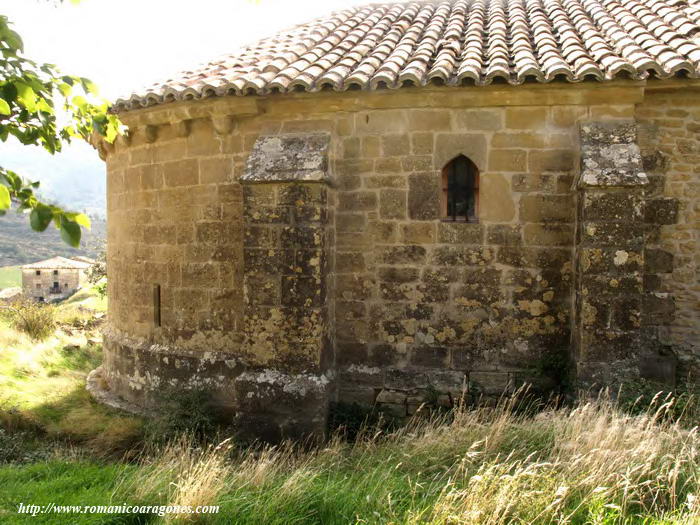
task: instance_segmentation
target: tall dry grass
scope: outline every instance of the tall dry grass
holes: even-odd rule
[[[19,332],[26,334],[34,341],[42,341],[48,339],[54,332],[56,328],[56,307],[50,304],[39,303],[27,299],[15,301],[10,304],[0,306],[0,315],[9,322],[12,327]]]
[[[492,408],[459,411],[447,416],[417,420],[390,435],[367,428],[353,444],[334,438],[323,448],[307,452],[289,443],[278,447],[238,449],[227,444],[198,450],[187,438],[174,441],[155,457],[145,459],[139,474],[124,481],[120,490],[136,488],[140,500],[159,504],[221,505],[219,515],[198,518],[205,523],[406,523],[467,524],[700,523],[700,439],[696,428],[688,428],[668,417],[673,400],[640,415],[626,415],[608,398],[603,397],[568,408],[550,408],[534,415],[513,400]],[[190,515],[168,519],[194,519]]]

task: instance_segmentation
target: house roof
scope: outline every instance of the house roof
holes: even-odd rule
[[[69,258],[72,260],[86,263],[90,265],[94,265],[96,263],[95,259],[85,256],[73,256]]]
[[[122,111],[174,101],[229,95],[261,95],[277,92],[393,88],[430,85],[486,85],[497,81],[515,85],[530,82],[568,81],[663,78],[678,76],[700,78],[700,0],[432,0],[403,3],[382,3],[343,10],[283,32],[122,99],[116,101],[114,111]]]
[[[49,270],[60,269],[86,269],[93,265],[92,264],[84,261],[66,258],[61,256],[52,257],[52,258],[21,266],[22,269],[33,270],[38,270],[45,269]]]

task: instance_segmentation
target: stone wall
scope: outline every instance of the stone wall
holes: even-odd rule
[[[690,143],[694,114],[689,108],[669,119],[643,102],[644,90],[638,83],[608,85],[501,87],[460,90],[447,88],[377,93],[324,93],[262,98],[238,97],[172,104],[124,114],[133,134],[113,146],[99,145],[108,165],[110,311],[104,372],[107,383],[129,400],[143,405],[166,386],[209,388],[235,413],[248,394],[231,386],[236,378],[267,377],[273,404],[289,373],[323,388],[322,395],[348,402],[378,403],[399,416],[412,413],[427,396],[451,405],[462,395],[498,395],[528,381],[541,390],[555,388],[568,372],[577,328],[575,303],[576,231],[581,122],[628,122],[636,116],[646,124],[639,137],[644,163],[659,172],[649,180],[666,180],[665,190],[651,183],[645,194],[645,215],[650,233],[644,274],[646,326],[672,324],[665,337],[670,345],[691,345],[697,329],[690,319],[697,294],[690,272],[697,266],[697,225],[684,227],[673,212],[692,220],[697,212],[688,163],[671,164],[653,151],[656,140],[667,141],[677,157]],[[297,180],[289,169],[288,180],[242,181],[256,148],[266,148],[278,138],[308,134],[329,136],[327,181]],[[439,214],[440,174],[445,164],[461,153],[471,159],[480,171],[480,215],[478,224],[442,222]],[[311,346],[297,347],[303,335],[284,340],[297,329],[312,337]],[[681,293],[673,311],[665,293]],[[672,129],[678,121],[684,126],[682,137]],[[302,157],[291,157],[295,166],[305,166]],[[258,173],[276,172],[274,162]],[[320,250],[317,258],[303,247]]]
[[[338,183],[337,238],[337,284],[336,329],[340,398],[368,403],[389,398],[395,412],[411,409],[408,402],[431,386],[454,397],[465,388],[496,395],[526,380],[549,387],[559,378],[542,376],[539,369],[567,354],[570,335],[570,293],[574,211],[573,172],[576,162],[577,119],[586,115],[587,107],[526,107],[470,109],[422,109],[358,112],[343,144],[343,158],[335,163]],[[480,215],[478,224],[443,222],[440,216],[441,168],[460,153],[469,157],[480,170]]]
[[[647,294],[648,321],[661,341],[677,354],[679,361],[678,377],[682,380],[688,378],[696,383],[700,377],[700,96],[697,92],[679,93],[661,89],[649,92],[643,103],[636,108],[636,118],[639,124],[639,137],[645,168],[650,180],[647,192],[647,252],[644,283]]]
[[[193,337],[197,340],[196,347],[220,350],[235,346],[242,316],[242,240],[241,187],[233,178],[234,153],[241,148],[216,131],[210,119],[200,119],[188,122],[150,127],[136,127],[108,159],[108,260],[110,307],[110,327],[136,337],[151,338],[157,342],[174,342],[185,347]],[[153,321],[153,287],[160,286],[161,324],[157,327]]]

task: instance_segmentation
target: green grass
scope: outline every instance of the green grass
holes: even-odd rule
[[[104,312],[105,302],[88,289],[73,296],[71,301],[56,306],[59,327],[52,336],[41,342],[32,341],[28,336],[13,329],[4,318],[0,320],[0,424],[8,428],[37,428],[49,438],[68,440],[102,453],[114,453],[130,447],[142,434],[143,421],[108,408],[93,401],[85,389],[85,376],[102,362],[100,327],[93,322],[96,313]]]
[[[219,505],[219,514],[200,516],[199,524],[344,524],[348,523],[455,524],[611,525],[615,524],[688,525],[700,523],[700,508],[694,498],[700,488],[700,440],[696,432],[669,421],[663,422],[650,413],[632,416],[619,412],[617,407],[604,399],[570,408],[546,410],[533,418],[505,407],[455,413],[453,419],[420,420],[391,434],[375,435],[371,429],[355,444],[336,439],[312,451],[288,445],[271,448],[241,449],[228,441],[216,447],[204,447],[184,437],[144,457],[137,463],[99,462],[82,457],[0,467],[0,515],[9,523],[21,523],[14,513],[18,502],[95,505],[122,503],[142,505]],[[78,523],[130,523],[114,516],[112,521],[75,515]],[[167,519],[152,515],[142,517],[144,523],[165,523]]]
[[[79,290],[73,295],[61,303],[61,309],[65,310],[69,310],[77,308],[81,308],[89,311],[93,313],[105,313],[107,310],[107,298],[98,296],[95,286],[86,285],[87,286]]]
[[[80,459],[74,462],[58,461],[50,461],[28,465],[9,465],[0,467],[0,523],[7,524],[40,523],[45,524],[135,524],[144,521],[138,516],[113,516],[93,514],[75,514],[39,515],[33,517],[16,513],[19,503],[41,505],[57,504],[70,505],[110,504],[117,480],[137,467],[118,464],[108,464]]]
[[[50,338],[38,344],[4,324],[0,329],[0,523],[156,524],[177,522],[176,516],[45,515],[33,517],[17,515],[18,503],[69,505],[219,505],[220,513],[198,517],[197,524],[380,524],[547,525],[558,523],[577,525],[688,525],[700,523],[700,435],[675,418],[673,401],[631,414],[605,398],[563,408],[553,407],[536,412],[505,402],[495,408],[460,410],[439,416],[415,419],[407,426],[391,432],[365,428],[354,443],[336,437],[320,447],[248,447],[232,441],[208,445],[184,436],[165,443],[144,441],[143,420],[95,404],[85,390],[85,374],[101,362],[98,327],[81,321],[78,328],[64,325]],[[76,312],[94,316],[102,304],[88,291],[57,307],[68,317]]]
[[[22,283],[22,277],[21,270],[19,266],[10,266],[6,267],[0,267],[0,290],[7,288],[17,287],[21,287]]]

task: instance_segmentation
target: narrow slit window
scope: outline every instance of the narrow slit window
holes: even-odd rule
[[[161,326],[161,287],[159,284],[155,284],[153,289],[154,319],[154,324],[157,328]]]
[[[444,221],[457,222],[477,222],[479,209],[479,178],[478,169],[471,160],[464,156],[460,155],[448,163],[444,168],[442,174],[442,217]]]

